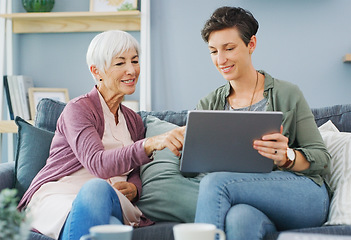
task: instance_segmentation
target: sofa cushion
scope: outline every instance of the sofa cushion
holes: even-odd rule
[[[307,233],[322,234],[326,234],[323,236],[328,237],[332,237],[329,235],[351,235],[351,226],[349,225],[339,225],[335,226],[325,226],[309,228],[293,229],[295,230],[284,231],[284,233],[287,232]],[[280,232],[270,232],[265,235],[264,240],[275,240],[279,239]],[[291,238],[291,240],[313,240],[307,237],[304,237],[302,238]],[[323,238],[318,238],[318,240],[323,240]]]
[[[28,188],[31,182],[40,169],[44,166],[49,155],[49,151],[51,143],[54,133],[33,126],[21,118],[17,116],[15,121],[18,126],[18,131],[17,146],[15,160],[15,188],[17,188],[19,196],[22,197],[25,192]]]
[[[173,227],[178,223],[170,222],[161,222],[156,224],[145,227],[139,228],[134,228],[133,233],[132,240],[172,240],[174,239],[173,234]]]
[[[341,132],[337,129],[333,123],[329,120],[328,122],[322,125],[319,129],[327,149],[331,156],[330,169],[330,173],[327,177],[330,186],[334,193],[331,201],[328,219],[326,225],[348,224],[351,225],[351,153],[351,133]]]
[[[165,149],[157,152],[153,161],[141,167],[141,178],[143,185],[143,189],[141,197],[137,205],[146,216],[155,221],[194,222],[199,183],[202,176],[190,177],[184,177],[179,170],[179,160],[169,149]],[[148,116],[145,120],[146,126],[146,137],[158,135],[176,128],[177,126],[171,123],[164,121],[152,116]]]
[[[31,230],[28,240],[54,240],[54,239],[49,237],[45,235],[43,235],[39,233],[32,231]]]
[[[53,132],[57,129],[56,128],[57,121],[63,110],[66,105],[67,104],[56,100],[55,100],[47,98],[42,98],[39,102],[37,106],[37,110],[35,118],[35,126],[39,128],[47,130]]]

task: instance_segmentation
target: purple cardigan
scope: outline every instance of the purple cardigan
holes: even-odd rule
[[[92,174],[99,178],[106,179],[115,176],[121,175],[133,168],[134,169],[129,175],[127,181],[134,183],[138,190],[137,201],[141,194],[141,182],[139,174],[141,165],[150,162],[149,158],[146,154],[142,145],[145,132],[144,126],[141,117],[133,111],[125,106],[121,105],[121,110],[125,117],[128,129],[132,139],[135,143],[129,146],[117,149],[105,150],[102,144],[102,139],[104,131],[104,121],[103,112],[97,90],[95,86],[89,93],[71,100],[66,106],[58,120],[54,137],[51,145],[49,158],[47,160],[46,164],[40,171],[33,180],[30,186],[19,203],[18,208],[23,209],[29,202],[35,192],[45,183],[52,181],[56,181],[75,172],[84,167]]]

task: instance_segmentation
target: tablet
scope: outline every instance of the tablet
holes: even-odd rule
[[[187,124],[183,149],[181,158],[180,167],[181,172],[191,173],[225,171],[236,172],[266,173],[272,171],[273,167],[273,160],[264,157],[257,152],[253,147],[253,141],[260,138],[264,135],[272,133],[280,132],[280,127],[282,123],[282,112],[250,111],[228,111],[206,110],[194,110],[188,112]]]

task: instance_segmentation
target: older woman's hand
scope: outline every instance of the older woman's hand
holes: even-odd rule
[[[113,185],[113,187],[123,194],[125,196],[131,201],[137,196],[137,190],[136,186],[132,183],[128,182],[123,182],[123,181],[121,182],[115,182]]]
[[[255,140],[253,144],[254,149],[258,150],[259,153],[263,156],[272,159],[277,166],[281,166],[285,164],[287,157],[286,159],[286,154],[288,146],[288,138],[283,135],[282,134],[283,128],[281,125],[280,133],[276,133],[265,135],[259,140]]]
[[[146,154],[149,156],[151,155],[153,151],[158,150],[162,150],[166,148],[170,149],[175,155],[179,157],[180,156],[180,152],[182,149],[184,141],[184,136],[186,127],[184,126],[185,127],[180,127],[172,130],[163,134],[151,137],[146,139],[145,142],[144,146]]]

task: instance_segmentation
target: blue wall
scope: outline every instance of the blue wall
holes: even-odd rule
[[[342,62],[342,57],[347,53],[351,53],[351,34],[350,17],[351,1],[347,0],[236,0],[151,0],[152,102],[153,110],[168,110],[193,109],[198,100],[225,82],[211,62],[206,44],[201,40],[200,31],[205,21],[217,7],[227,5],[243,7],[251,11],[261,24],[257,35],[258,44],[253,56],[254,66],[258,69],[264,69],[274,77],[292,82],[299,85],[311,107],[317,107],[351,102],[351,64]],[[36,87],[68,87],[71,99],[90,90],[94,84],[85,62],[85,53],[90,41],[96,33],[54,33],[50,34],[14,34],[14,56],[15,74],[23,74],[32,76]],[[53,11],[89,11],[89,1],[82,0],[57,0]],[[24,12],[21,1],[14,1],[14,12]],[[138,99],[139,91],[126,99]],[[133,36],[140,40],[140,32],[131,32]]]

